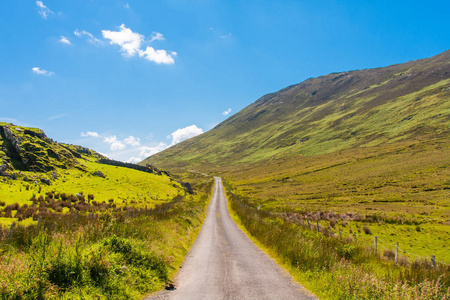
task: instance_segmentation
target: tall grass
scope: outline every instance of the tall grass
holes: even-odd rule
[[[297,222],[266,211],[259,210],[242,201],[228,189],[228,197],[232,209],[250,234],[266,247],[277,253],[285,263],[291,266],[295,274],[304,285],[322,298],[329,299],[450,299],[450,267],[441,265],[435,267],[425,261],[397,265],[392,261],[373,253],[373,249],[368,249],[349,240],[336,238],[328,234],[326,229],[319,231],[311,230]]]
[[[140,211],[106,212],[95,216],[71,214],[48,216],[42,219],[40,226],[17,226],[11,237],[9,230],[0,230],[0,299],[44,299],[53,298],[76,299],[138,299],[149,293],[162,288],[175,272],[194,240],[200,228],[212,187],[212,181],[206,181],[196,186],[197,195],[190,195],[159,206],[150,212]]]

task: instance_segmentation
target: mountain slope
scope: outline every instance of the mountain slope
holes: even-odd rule
[[[444,138],[449,136],[450,112],[450,50],[434,57],[381,68],[337,73],[306,80],[301,83],[264,96],[220,124],[210,131],[174,146],[143,161],[142,164],[151,162],[166,168],[192,166],[205,170],[212,167],[229,165],[245,162],[256,162],[279,157],[318,155],[356,147],[369,147],[402,140]]]

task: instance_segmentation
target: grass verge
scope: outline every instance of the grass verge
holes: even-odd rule
[[[139,299],[147,294],[162,288],[176,272],[199,232],[211,194],[213,180],[202,180],[195,184],[197,195],[189,195],[170,204],[162,205],[151,213],[136,216],[118,213],[104,213],[95,218],[70,214],[49,218],[44,218],[39,229],[36,225],[15,227],[12,237],[9,230],[2,230],[0,237],[0,299]]]
[[[276,256],[298,281],[322,299],[450,299],[450,267],[443,265],[432,266],[428,261],[417,261],[410,263],[404,261],[397,264],[388,256],[380,256],[369,249],[345,239],[341,240],[322,232],[311,231],[298,223],[258,209],[243,202],[227,188],[231,209],[249,234],[258,240],[258,242]]]

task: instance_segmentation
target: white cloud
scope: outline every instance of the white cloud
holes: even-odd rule
[[[229,33],[225,35],[224,35],[219,36],[223,39],[231,37],[232,35],[233,34]]]
[[[59,41],[64,44],[70,45],[71,43],[68,39],[67,37],[63,36],[61,36],[61,39]]]
[[[132,145],[130,146],[135,146],[135,147],[140,145],[140,139],[132,136],[128,136],[130,137],[124,139],[125,144]]]
[[[142,161],[142,159],[137,157],[132,157],[130,158],[125,162],[130,163],[137,163],[141,161]]]
[[[198,135],[203,133],[203,130],[195,125],[191,125],[181,129],[179,129],[172,133],[169,137],[172,137],[172,140],[171,145],[174,145],[180,142]]]
[[[150,42],[152,42],[156,40],[160,41],[165,40],[164,36],[162,36],[164,35],[158,32],[153,32],[153,34],[152,34]]]
[[[87,37],[88,41],[93,44],[95,45],[102,44],[102,41],[94,37],[91,33],[84,30],[79,31],[81,30],[76,29],[74,32],[75,35],[79,37]]]
[[[36,4],[38,8],[38,12],[43,19],[47,19],[48,16],[54,14],[54,12],[50,10],[47,6],[44,5],[42,1],[36,1]]]
[[[33,67],[32,69],[33,73],[40,75],[49,76],[55,75],[54,74],[54,72],[49,71],[42,69],[41,69],[38,67]]]
[[[126,3],[123,7],[126,9],[130,9],[129,3]]]
[[[144,158],[155,154],[159,152],[164,150],[170,146],[163,142],[160,142],[158,145],[154,146],[143,146],[139,148],[140,152],[139,156],[140,158]]]
[[[89,131],[85,133],[83,131],[81,134],[82,137],[100,137],[100,135],[96,132],[89,132]]]
[[[120,31],[102,30],[102,34],[105,39],[109,39],[111,45],[116,44],[120,46],[122,52],[132,56],[138,53],[142,43],[144,39],[144,36],[138,33],[133,32],[131,29],[128,28],[127,29],[123,23],[120,27]]]
[[[102,30],[102,34],[104,38],[110,40],[110,45],[119,45],[121,49],[120,50],[124,55],[131,56],[137,55],[150,61],[154,62],[158,64],[175,64],[174,57],[178,54],[175,52],[169,52],[163,49],[159,50],[155,50],[153,47],[147,46],[145,50],[140,49],[142,45],[145,41],[145,36],[135,32],[128,28],[123,24],[119,27],[119,31]],[[164,40],[164,35],[158,32],[154,32],[151,38],[150,42],[157,40]]]
[[[223,112],[222,114],[225,116],[231,113],[232,109],[230,107],[229,109]]]
[[[171,52],[171,54],[168,54],[166,50],[154,50],[154,48],[148,46],[145,51],[141,51],[139,52],[139,56],[144,58],[150,61],[152,61],[158,64],[174,64],[175,60],[172,58],[178,54],[175,52]]]
[[[116,136],[109,136],[111,137],[106,137],[104,138],[104,142],[110,144],[110,149],[113,151],[121,150],[125,148],[126,147],[122,142],[118,141]]]

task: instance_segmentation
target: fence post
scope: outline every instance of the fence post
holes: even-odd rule
[[[308,219],[307,218],[307,222],[310,230],[311,230],[311,225]]]
[[[10,237],[12,237],[15,225],[15,223],[12,223],[10,229]]]
[[[318,219],[317,222],[317,231],[320,232],[319,221]]]
[[[357,235],[358,234],[354,233],[354,237],[355,245],[357,242]]]
[[[374,249],[376,255],[377,253],[377,236],[374,236]]]
[[[339,234],[341,240],[342,238],[342,236],[341,229],[339,229]]]
[[[395,256],[395,263],[398,264],[398,253],[399,245],[397,241],[396,245]]]
[[[431,263],[433,267],[436,267],[436,260],[435,255],[431,255]]]

